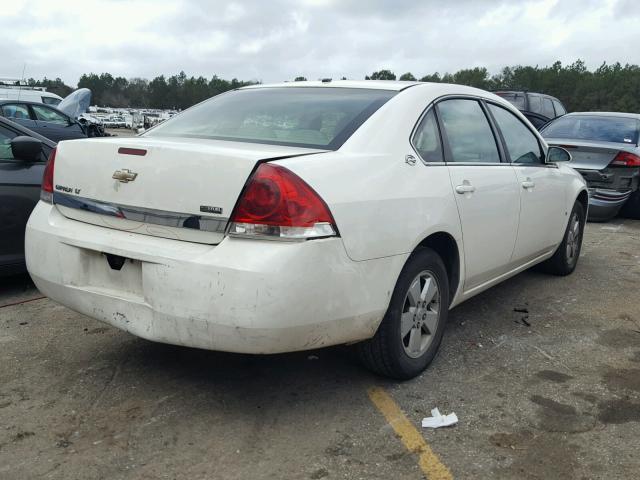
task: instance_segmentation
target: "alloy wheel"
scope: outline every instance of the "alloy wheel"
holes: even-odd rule
[[[435,336],[440,317],[440,290],[436,279],[432,272],[426,270],[419,273],[411,283],[404,300],[401,318],[401,337],[405,353],[412,358],[418,358],[424,354],[431,344]]]
[[[572,264],[579,250],[580,232],[580,222],[578,214],[575,211],[572,216],[570,221],[566,244],[566,256],[568,263]]]

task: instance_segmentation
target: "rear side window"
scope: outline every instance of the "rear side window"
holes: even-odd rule
[[[541,132],[544,138],[558,138],[599,141],[629,144],[638,144],[638,120],[631,118],[608,116],[584,115],[566,115],[556,119],[545,127]]]
[[[160,137],[177,136],[294,146],[335,150],[341,146],[374,112],[395,95],[396,91],[326,87],[274,87],[269,88],[243,89],[220,95],[191,108],[149,131],[145,136]]]
[[[29,111],[27,106],[23,104],[6,104],[2,106],[3,116],[8,118],[21,119],[30,119]]]
[[[458,99],[441,101],[438,105],[438,109],[451,152],[451,162],[496,163],[500,163],[500,158],[495,138],[484,112],[478,102],[474,100]]]
[[[523,93],[513,92],[496,92],[496,96],[497,95],[503,98],[508,101],[520,110],[525,110],[525,97]]]
[[[560,102],[556,100],[553,100],[553,104],[555,108],[555,112],[556,116],[560,116],[566,114],[566,110]]]
[[[533,164],[542,163],[542,153],[537,138],[515,115],[503,108],[489,103],[489,109],[494,117],[504,139],[510,158],[511,162],[516,163]]]
[[[433,108],[424,117],[416,131],[413,139],[413,143],[421,158],[426,162],[443,162],[443,155],[439,132]]]
[[[555,117],[555,114],[552,101],[548,98],[543,98],[542,101],[542,115],[551,119]]]
[[[540,95],[532,94],[528,94],[528,98],[529,104],[528,110],[532,112],[542,114],[542,99]]]

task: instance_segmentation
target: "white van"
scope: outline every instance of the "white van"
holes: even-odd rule
[[[57,106],[62,101],[62,97],[48,91],[43,87],[12,86],[0,85],[0,100],[19,100],[37,102],[53,106]]]

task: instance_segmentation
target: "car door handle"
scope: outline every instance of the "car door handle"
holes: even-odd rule
[[[472,185],[467,183],[464,183],[464,184],[456,186],[455,189],[457,193],[461,194],[470,193],[474,192],[476,188]]]
[[[529,180],[526,180],[522,182],[522,187],[525,189],[530,189],[535,187],[535,183],[533,181]]]

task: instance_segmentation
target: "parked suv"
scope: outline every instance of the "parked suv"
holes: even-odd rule
[[[545,94],[522,91],[496,91],[494,93],[508,101],[521,111],[524,115],[534,126],[538,130],[547,123],[555,118],[568,113],[562,102],[556,98]]]

